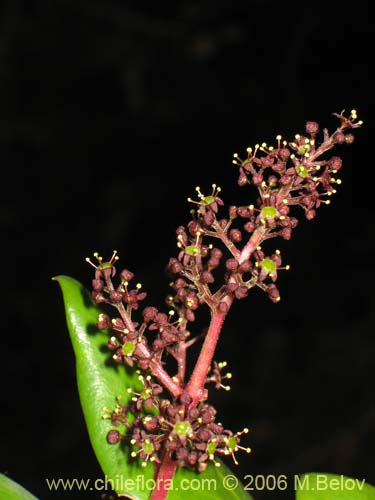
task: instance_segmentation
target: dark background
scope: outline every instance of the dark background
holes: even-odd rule
[[[374,31],[368,2],[300,2],[187,0],[151,6],[145,1],[3,0],[0,10],[0,121],[2,273],[1,371],[2,391],[0,468],[43,499],[82,497],[76,493],[48,493],[44,477],[101,477],[85,428],[76,389],[74,357],[66,329],[61,295],[51,276],[68,273],[89,286],[92,274],[83,259],[97,249],[106,256],[114,248],[119,250],[122,264],[135,271],[149,293],[148,305],[161,300],[168,287],[163,273],[168,257],[176,254],[174,228],[188,220],[190,208],[186,202],[197,183],[207,190],[213,181],[222,186],[224,201],[237,204],[240,196],[231,162],[232,154],[258,142],[273,140],[278,133],[291,137],[303,129],[306,120],[316,120],[332,129],[337,125],[331,113],[355,107],[365,123],[354,144],[335,152],[344,157],[343,184],[331,207],[323,207],[312,223],[302,220],[290,242],[277,244],[293,269],[278,279],[283,301],[273,305],[265,295],[255,290],[247,300],[236,303],[223,332],[217,359],[226,359],[234,374],[231,393],[212,394],[225,426],[235,430],[250,426],[249,442],[254,454],[240,456],[239,477],[249,474],[294,474],[311,470],[346,474],[375,483],[374,328],[374,275],[373,126],[371,110],[374,104],[372,50]],[[293,498],[293,493],[257,492],[256,500]]]

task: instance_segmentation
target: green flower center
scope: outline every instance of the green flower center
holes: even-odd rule
[[[309,146],[307,145],[303,145],[298,147],[298,152],[301,154],[307,153],[309,150]]]
[[[143,444],[142,448],[144,452],[148,455],[150,455],[152,454],[154,450],[154,446],[152,442],[148,440]]]
[[[203,205],[209,205],[215,202],[215,200],[214,196],[210,195],[201,199],[200,203]]]
[[[200,255],[200,250],[199,246],[195,245],[189,245],[191,246],[187,246],[184,251],[185,253],[186,254],[190,256],[195,256]]]
[[[266,219],[273,219],[276,217],[277,211],[275,207],[269,206],[265,206],[267,207],[263,207],[261,211],[261,216]]]
[[[141,399],[145,400],[149,398],[152,394],[152,391],[150,389],[146,389],[144,390],[140,393],[140,395]]]
[[[98,269],[103,270],[112,268],[112,264],[109,262],[104,262],[100,264],[99,263]]]
[[[230,436],[232,437],[228,438],[228,447],[230,451],[235,451],[235,450],[237,446],[237,442],[235,437],[234,436]]]
[[[308,173],[308,168],[305,166],[301,164],[297,164],[295,168],[295,169],[299,176],[301,176],[303,178],[307,177]]]
[[[275,262],[269,258],[266,258],[262,260],[261,265],[262,269],[268,273],[271,274],[276,271],[276,269],[277,267]]]
[[[125,356],[130,356],[134,353],[135,349],[135,345],[130,341],[127,342],[126,341],[122,348],[122,351]]]
[[[215,453],[216,449],[217,448],[215,443],[211,442],[210,441],[207,445],[207,446],[206,450],[209,455],[213,455]]]
[[[192,429],[190,423],[187,421],[183,421],[175,423],[173,429],[176,434],[180,436],[184,436],[188,435],[192,433]]]

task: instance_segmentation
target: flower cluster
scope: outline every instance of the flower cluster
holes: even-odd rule
[[[163,391],[160,386],[151,382],[151,376],[144,377],[140,374],[139,379],[145,388],[140,393],[129,390],[132,397],[128,404],[122,404],[120,397],[114,412],[108,410],[104,418],[110,419],[115,428],[108,432],[107,439],[110,444],[116,444],[124,440],[129,443],[132,449],[131,458],[141,458],[141,466],[146,466],[148,461],[157,463],[161,462],[161,451],[167,450],[178,466],[185,466],[203,472],[207,467],[207,462],[212,461],[216,466],[220,466],[220,462],[215,461],[215,455],[224,456],[231,455],[236,464],[235,454],[240,448],[250,454],[250,448],[245,448],[240,445],[241,435],[249,433],[247,428],[234,434],[216,422],[216,409],[205,402],[200,402],[195,408],[190,408],[192,399],[187,392],[183,392],[177,401],[173,403],[169,400],[156,397]]]
[[[118,404],[113,412],[107,412],[115,428],[108,433],[108,442],[114,444],[127,439],[134,448],[131,456],[140,458],[144,464],[150,461],[158,463],[166,453],[178,465],[204,470],[209,460],[215,462],[215,455],[229,455],[240,449],[240,433],[233,434],[215,421],[217,411],[207,403],[208,394],[207,385],[212,384],[217,389],[231,389],[223,382],[231,378],[231,373],[222,374],[225,363],[214,362],[213,356],[223,322],[234,300],[245,298],[255,285],[263,290],[274,303],[281,299],[276,283],[280,270],[290,268],[283,265],[280,250],[265,251],[263,242],[278,236],[288,241],[298,221],[294,206],[300,207],[308,220],[315,218],[318,207],[329,202],[341,181],[336,175],[343,163],[338,156],[329,156],[328,152],[338,144],[351,144],[354,139],[352,131],[362,125],[353,109],[349,115],[335,114],[341,123],[332,135],[324,128],[322,142],[318,141],[319,125],[315,122],[306,122],[305,134],[297,134],[291,143],[277,136],[277,146],[261,144],[247,150],[247,157],[242,159],[235,153],[233,162],[239,170],[238,185],[253,185],[258,192],[256,200],[247,205],[230,205],[224,213],[224,203],[220,196],[221,189],[214,184],[210,195],[204,195],[197,186],[197,200],[188,199],[194,206],[191,221],[176,230],[178,254],[170,258],[166,270],[171,278],[171,287],[166,299],[168,314],[150,306],[139,308],[147,296],[140,283],[132,284],[135,275],[127,269],[121,270],[117,284],[113,282],[116,272],[117,252],[106,262],[95,252],[96,263],[86,258],[95,271],[92,296],[96,303],[111,305],[117,313],[113,317],[103,312],[97,320],[98,329],[109,332],[108,347],[115,362],[135,366],[144,373],[140,377],[144,390],[133,394],[130,402]],[[205,332],[191,337],[189,324],[195,321],[197,309],[203,305],[211,310],[211,321]],[[204,341],[201,353],[188,380],[186,372],[186,354],[189,347],[203,337]],[[176,361],[176,371],[172,375],[166,372],[165,359],[169,355]],[[124,432],[118,430],[122,424]]]

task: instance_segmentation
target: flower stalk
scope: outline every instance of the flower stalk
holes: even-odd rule
[[[328,205],[341,181],[336,175],[343,165],[340,157],[326,155],[336,145],[353,143],[352,131],[363,124],[358,120],[356,111],[352,110],[348,117],[343,113],[335,114],[340,126],[331,134],[323,128],[323,141],[318,145],[319,125],[315,122],[306,122],[305,134],[296,134],[293,141],[287,142],[278,134],[274,147],[263,143],[248,149],[245,160],[235,153],[233,163],[238,170],[238,186],[251,186],[257,193],[255,201],[243,206],[231,205],[223,216],[224,202],[219,196],[221,189],[213,183],[211,194],[205,196],[197,186],[197,200],[188,199],[195,207],[192,218],[186,226],[179,226],[176,230],[178,253],[168,261],[167,272],[171,277],[171,290],[166,299],[167,314],[149,305],[139,313],[140,303],[147,297],[140,284],[130,285],[135,275],[126,268],[121,271],[118,284],[114,285],[113,279],[116,273],[117,251],[107,263],[96,253],[96,264],[87,258],[96,273],[92,283],[94,301],[112,306],[117,313],[114,318],[104,313],[98,317],[98,328],[109,332],[108,346],[116,363],[138,367],[143,392],[133,394],[129,403],[117,405],[107,416],[115,427],[108,435],[108,442],[114,445],[125,439],[133,449],[131,456],[146,466],[149,461],[154,463],[157,478],[172,478],[176,467],[185,466],[200,471],[205,470],[209,462],[220,465],[214,457],[231,454],[236,464],[235,453],[241,449],[250,452],[249,448],[240,447],[241,436],[249,430],[234,433],[216,422],[216,411],[208,402],[208,384],[229,390],[221,381],[231,378],[231,374],[221,372],[227,364],[214,362],[214,355],[224,322],[234,301],[246,298],[253,287],[260,287],[275,304],[280,300],[280,293],[275,283],[281,270],[290,268],[283,265],[280,250],[263,250],[263,243],[276,237],[289,240],[298,223],[296,207],[301,208],[307,220],[313,219],[321,205]],[[211,319],[206,333],[191,337],[190,326],[194,323],[196,311],[201,306],[209,307]],[[188,380],[186,371],[186,357],[190,346],[198,341],[204,336],[200,354]],[[166,371],[164,361],[167,355],[173,357],[177,365],[174,375]],[[153,492],[152,500],[163,500],[168,492],[162,489]]]

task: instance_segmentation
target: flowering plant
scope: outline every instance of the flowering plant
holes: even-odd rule
[[[209,401],[210,388],[229,390],[230,372],[226,372],[226,362],[214,361],[215,349],[225,320],[234,301],[245,299],[253,287],[262,289],[273,303],[281,300],[277,282],[279,271],[290,268],[283,265],[280,251],[276,248],[269,249],[268,241],[278,237],[289,241],[301,213],[309,220],[313,219],[322,205],[327,205],[341,182],[337,175],[342,166],[342,158],[326,154],[339,144],[350,144],[354,141],[353,130],[362,126],[353,109],[348,116],[343,112],[335,115],[339,122],[338,128],[331,134],[324,128],[319,142],[319,125],[315,122],[306,122],[305,133],[295,135],[294,141],[288,142],[278,135],[274,147],[263,143],[248,149],[245,159],[235,154],[232,162],[238,170],[238,186],[255,186],[257,196],[246,205],[231,205],[225,209],[220,187],[213,183],[211,193],[206,195],[197,187],[197,199],[187,198],[193,206],[191,221],[176,230],[178,253],[169,259],[166,271],[170,278],[170,291],[166,296],[167,313],[152,306],[140,307],[147,296],[140,283],[134,284],[134,274],[126,268],[117,273],[119,257],[115,250],[109,260],[104,260],[98,253],[94,253],[95,260],[85,259],[94,269],[91,298],[78,282],[65,276],[54,278],[60,283],[64,296],[68,325],[76,356],[79,391],[90,437],[99,462],[118,495],[141,499],[161,500],[174,498],[171,481],[183,477],[222,477],[227,470],[220,457],[230,456],[237,465],[236,453],[241,450],[250,453],[246,435],[249,429],[233,432],[217,421],[217,411]],[[141,472],[144,477],[155,481],[150,491],[139,485],[131,491],[118,478],[135,476]],[[200,306],[210,310],[210,321],[203,333],[192,335],[191,330]],[[191,373],[187,369],[187,357],[190,346],[203,340],[199,356]],[[250,498],[238,481],[232,492],[235,498]],[[221,489],[216,486],[216,498],[226,498],[228,487],[221,480]]]

